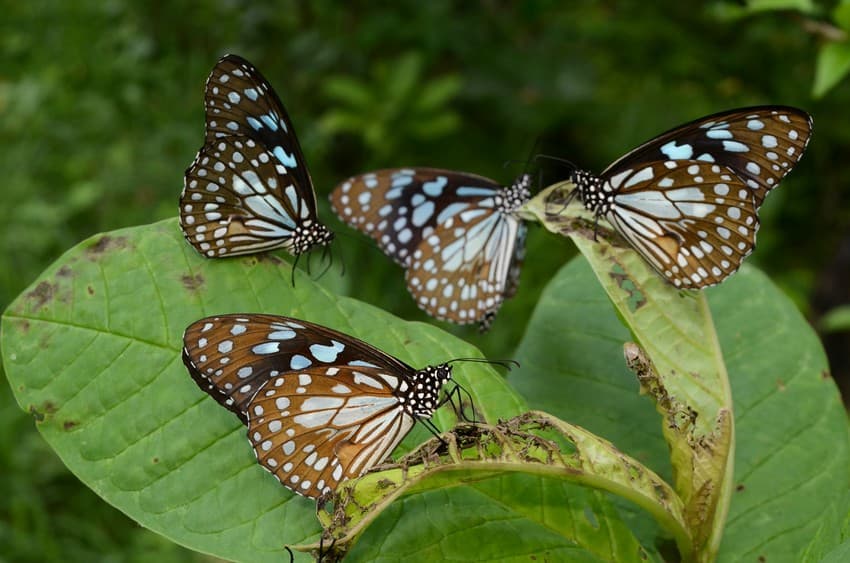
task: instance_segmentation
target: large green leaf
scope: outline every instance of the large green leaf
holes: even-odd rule
[[[156,224],[99,235],[78,245],[58,260],[4,313],[2,339],[5,367],[19,404],[35,416],[39,430],[69,468],[98,494],[147,527],[189,547],[231,559],[247,561],[279,560],[285,545],[297,547],[315,543],[320,529],[313,502],[288,492],[258,466],[238,420],[196,388],[179,360],[183,327],[203,316],[217,313],[262,311],[306,318],[354,334],[415,365],[477,355],[476,349],[429,325],[403,322],[371,306],[331,294],[297,271],[293,288],[289,263],[270,257],[210,261],[199,256],[183,241],[174,219]],[[571,429],[568,437],[590,455],[588,469],[542,475],[513,466],[507,476],[485,470],[479,474],[439,475],[385,510],[360,538],[350,558],[371,557],[376,551],[391,560],[417,549],[424,561],[437,552],[454,559],[480,558],[480,547],[465,536],[482,522],[491,535],[488,550],[505,558],[551,553],[592,560],[636,561],[655,556],[653,546],[642,546],[604,493],[591,491],[563,480],[581,481],[605,488],[595,473],[597,467],[610,467],[609,491],[629,487],[622,466],[648,477],[643,503],[665,489],[665,485],[604,443],[580,429]],[[524,411],[525,403],[492,368],[476,364],[457,365],[456,377],[471,393],[478,413],[492,423]],[[427,432],[417,426],[399,449],[404,452],[427,438]],[[434,420],[445,430],[455,422],[449,408],[440,410]],[[421,507],[404,511],[404,532],[396,511],[398,505]],[[419,533],[435,523],[439,521],[432,534]]]
[[[374,307],[350,299],[333,296],[298,271],[292,288],[290,265],[272,257],[214,261],[201,258],[183,241],[175,220],[99,235],[70,250],[42,275],[3,315],[2,340],[5,369],[20,406],[33,413],[41,433],[72,471],[102,497],[144,525],[184,545],[222,557],[247,561],[279,560],[283,546],[314,542],[320,529],[313,501],[292,494],[258,466],[239,421],[200,391],[190,379],[180,359],[182,331],[189,323],[206,315],[231,312],[270,312],[306,318],[356,335],[418,367],[450,358],[476,356],[476,349],[429,325],[403,322]],[[488,420],[515,415],[524,409],[524,403],[492,368],[478,364],[457,365],[456,378],[471,392],[478,411]],[[427,431],[417,426],[402,445],[402,452],[427,438]],[[443,408],[434,417],[438,426],[448,428],[455,418]]]
[[[747,267],[719,287],[706,291],[731,381],[736,416],[737,448],[733,496],[719,558],[723,561],[756,560],[762,555],[768,561],[797,561],[818,527],[825,509],[846,490],[850,463],[847,421],[836,387],[829,377],[825,358],[817,337],[789,300],[756,270]],[[533,405],[611,439],[616,446],[663,474],[669,474],[668,452],[651,401],[637,396],[638,384],[623,362],[622,344],[631,338],[585,260],[577,257],[560,271],[542,296],[525,337],[516,354],[523,367],[509,374],[509,379]],[[653,542],[645,535],[658,533],[642,523],[639,532],[644,544]],[[663,327],[655,338],[665,338]]]

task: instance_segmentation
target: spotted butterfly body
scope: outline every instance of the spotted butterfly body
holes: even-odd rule
[[[373,238],[384,252],[405,269],[407,286],[420,308],[436,318],[462,324],[478,322],[485,331],[504,300],[512,296],[516,290],[524,254],[526,227],[514,212],[530,198],[530,176],[522,175],[510,186],[505,187],[490,179],[471,174],[430,168],[401,168],[381,170],[352,177],[337,186],[331,196],[332,206],[341,219]]]
[[[260,314],[235,314],[203,318],[188,327],[184,335],[183,361],[195,382],[248,426],[248,434],[259,463],[287,487],[301,495],[316,498],[334,489],[342,480],[358,477],[386,458],[411,429],[417,420],[430,418],[437,407],[442,386],[451,379],[452,366],[442,364],[418,370],[362,341],[326,327],[294,318]]]
[[[650,264],[663,278],[677,287],[698,289],[719,283],[738,269],[743,260],[753,251],[759,225],[758,210],[767,195],[801,158],[810,138],[813,120],[805,111],[785,106],[760,106],[726,111],[697,120],[656,137],[617,160],[598,176],[582,170],[573,174],[576,191],[585,207],[599,217],[604,217]]]
[[[185,238],[205,257],[222,257],[249,254],[282,248],[297,256],[315,246],[329,244],[334,234],[318,221],[313,184],[292,124],[280,100],[268,82],[251,63],[235,55],[227,55],[216,64],[207,81],[205,95],[206,128],[205,143],[186,172],[180,200],[180,222]]]

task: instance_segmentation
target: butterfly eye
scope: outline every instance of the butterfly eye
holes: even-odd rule
[[[427,421],[441,404],[440,395],[443,385],[451,379],[451,365],[444,364],[417,370],[364,342],[326,327],[293,318],[253,314],[208,317],[190,325],[184,335],[183,360],[191,376],[202,389],[238,416],[248,426],[248,436],[260,464],[276,476],[282,484],[299,494],[315,498],[332,490],[343,480],[359,476],[385,459],[418,421]]]
[[[317,221],[314,189],[294,129],[282,104],[271,86],[253,65],[235,55],[228,55],[218,62],[207,81],[205,98],[206,120],[205,143],[186,173],[180,201],[180,223],[187,241],[206,257],[220,257],[242,255],[282,248],[296,256],[318,245],[328,244],[334,235]]]
[[[733,110],[706,117],[672,130],[640,146],[612,164],[599,177],[580,170],[573,175],[576,190],[584,205],[598,217],[603,217],[669,282],[677,287],[698,289],[719,283],[737,270],[744,259],[753,251],[759,224],[758,209],[766,196],[801,158],[811,135],[811,116],[800,110],[779,105]]]
[[[373,238],[384,252],[405,268],[407,286],[420,308],[436,318],[462,324],[477,323],[486,330],[504,300],[515,294],[524,253],[526,228],[514,212],[529,199],[530,178],[525,174],[510,186],[504,187],[489,179],[465,173],[424,168],[382,170],[353,177],[340,184],[331,195],[332,206],[341,219]]]

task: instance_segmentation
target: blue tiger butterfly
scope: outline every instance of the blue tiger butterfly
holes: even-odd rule
[[[516,293],[525,247],[526,227],[515,211],[530,198],[530,176],[523,174],[507,188],[488,178],[466,173],[429,168],[396,168],[376,171],[354,176],[339,184],[331,194],[332,207],[341,219],[374,239],[382,250],[405,269],[407,286],[419,307],[436,318],[462,324],[479,323],[482,331],[487,330],[502,302]]]
[[[759,225],[758,210],[766,196],[799,161],[810,139],[812,128],[812,117],[802,110],[784,106],[760,106],[730,110],[705,117],[671,130],[641,145],[610,165],[599,175],[580,170],[573,173],[572,180],[576,186],[570,197],[577,194],[584,206],[598,218],[603,217],[667,281],[677,287],[698,289],[719,283],[738,269],[743,260],[753,251]]]
[[[452,377],[452,366],[447,363],[416,369],[363,341],[323,326],[294,318],[262,314],[229,314],[204,318],[191,324],[184,333],[183,362],[198,386],[231,411],[248,427],[248,436],[259,463],[288,488],[301,495],[316,498],[333,490],[343,480],[358,477],[386,458],[418,421],[426,422],[446,399],[440,400],[441,389]]]
[[[206,128],[205,143],[186,172],[180,200],[180,224],[186,239],[198,252],[207,257],[224,257],[248,254],[282,248],[296,256],[318,245],[327,245],[333,238],[333,233],[318,222],[314,189],[293,125],[282,103],[269,83],[252,64],[233,54],[224,57],[215,65],[206,83],[205,96]]]

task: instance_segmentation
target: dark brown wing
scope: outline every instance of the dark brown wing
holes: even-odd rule
[[[757,106],[726,111],[704,117],[666,132],[637,147],[610,165],[600,176],[604,180],[617,176],[625,170],[642,168],[642,164],[672,160],[697,160],[716,164],[730,169],[741,178],[751,191],[758,210],[766,196],[799,161],[809,141],[812,130],[812,118],[808,113],[796,108],[784,106]]]
[[[279,375],[311,368],[340,368],[354,367],[373,368],[402,377],[410,377],[416,370],[403,362],[356,338],[319,325],[287,317],[259,314],[233,314],[205,318],[191,324],[184,333],[183,360],[193,378],[200,387],[246,423],[249,401],[265,383]]]

